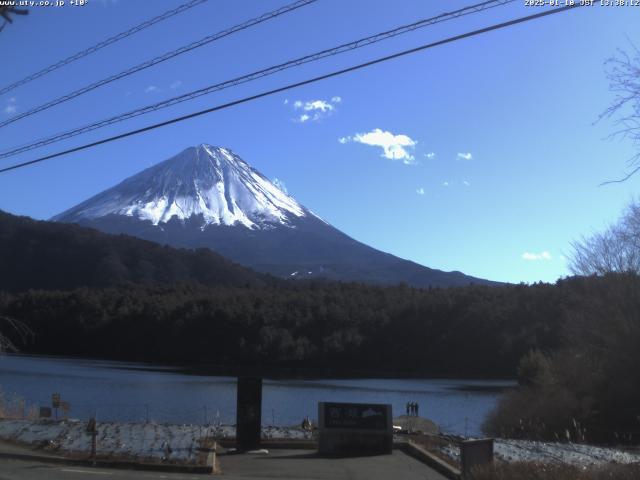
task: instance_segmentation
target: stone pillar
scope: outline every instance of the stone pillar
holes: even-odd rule
[[[239,450],[244,451],[259,448],[260,444],[261,430],[262,387],[262,378],[258,377],[238,377],[237,382],[237,410],[236,433],[236,443]]]

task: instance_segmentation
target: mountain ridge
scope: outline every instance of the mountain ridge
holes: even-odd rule
[[[277,278],[255,272],[235,263],[208,249],[189,250],[172,248],[131,236],[113,235],[78,225],[50,222],[14,215],[0,211],[0,291],[16,292],[30,290],[64,290],[82,287],[105,287],[127,284],[158,286],[173,286],[181,284],[198,284],[213,287],[260,287],[280,282]]]
[[[406,283],[418,287],[439,287],[497,283],[456,272],[447,272],[423,266],[378,250],[355,240],[329,224],[276,186],[229,149],[203,144],[186,150],[128,178],[118,184],[55,216],[51,220],[88,226],[113,234],[124,233],[159,243],[182,248],[209,248],[234,261],[258,271],[286,278],[325,278],[331,280],[386,284]]]

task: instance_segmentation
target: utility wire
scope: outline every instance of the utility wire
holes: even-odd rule
[[[230,102],[212,107],[141,128],[62,151],[0,169],[0,174],[13,170],[49,160],[55,158],[132,136],[203,115],[228,108],[279,93],[362,69],[391,60],[432,48],[489,32],[505,28],[540,18],[574,9],[583,6],[578,3],[551,9],[531,15],[486,27],[399,52],[346,68],[298,82],[290,84]]]
[[[246,21],[242,23],[208,36],[172,51],[151,59],[121,72],[93,83],[68,94],[48,102],[23,113],[14,116],[4,121],[0,122],[0,128],[24,118],[48,109],[52,107],[75,98],[93,90],[173,58],[177,56],[208,44],[258,24],[262,23],[315,2],[318,0],[298,0],[290,4]]]
[[[188,10],[208,0],[190,0],[190,1],[176,8],[169,10],[138,25],[102,41],[53,64],[39,71],[0,89],[0,96],[16,88],[32,81],[56,70],[79,59],[96,52],[105,47],[137,33],[151,26]]]
[[[161,109],[165,108],[215,92],[275,74],[284,70],[320,60],[327,57],[340,54],[382,41],[421,28],[507,4],[517,0],[489,0],[477,4],[405,25],[380,33],[324,50],[257,71],[159,102],[62,133],[58,134],[23,145],[15,147],[0,153],[0,159],[9,157],[82,134]]]

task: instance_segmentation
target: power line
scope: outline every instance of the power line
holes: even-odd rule
[[[274,89],[262,92],[254,95],[216,106],[134,130],[45,156],[39,158],[0,169],[0,173],[3,173],[90,148],[132,136],[203,115],[242,104],[265,97],[348,73],[421,51],[500,29],[581,7],[581,4],[574,4],[548,10],[465,33],[382,57],[346,68]]]
[[[149,60],[116,74],[93,83],[68,94],[41,105],[23,113],[14,116],[4,121],[0,122],[0,128],[24,118],[48,109],[62,103],[73,99],[90,91],[158,64],[180,55],[256,25],[316,2],[318,0],[297,0],[297,1],[219,32],[205,37],[199,40]]]
[[[507,4],[517,0],[489,0],[477,4],[405,25],[396,28],[311,54],[277,65],[235,78],[140,108],[81,127],[24,145],[13,147],[0,153],[0,159],[9,157],[101,128],[145,114],[165,108],[218,91],[269,76],[287,69],[320,60],[327,57],[340,54],[382,41],[421,28]]]
[[[76,53],[45,68],[30,75],[7,86],[0,89],[0,96],[16,88],[32,81],[56,70],[66,65],[91,54],[105,47],[137,33],[151,26],[188,10],[208,0],[190,0],[190,1],[176,8],[169,10],[138,25],[118,34],[108,38],[94,45]]]

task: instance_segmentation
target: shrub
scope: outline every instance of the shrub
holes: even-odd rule
[[[472,480],[614,480],[637,480],[640,476],[640,464],[623,465],[617,464],[610,464],[601,466],[581,467],[559,464],[542,464],[529,462],[501,463],[496,463],[492,465],[475,469],[472,474]]]

